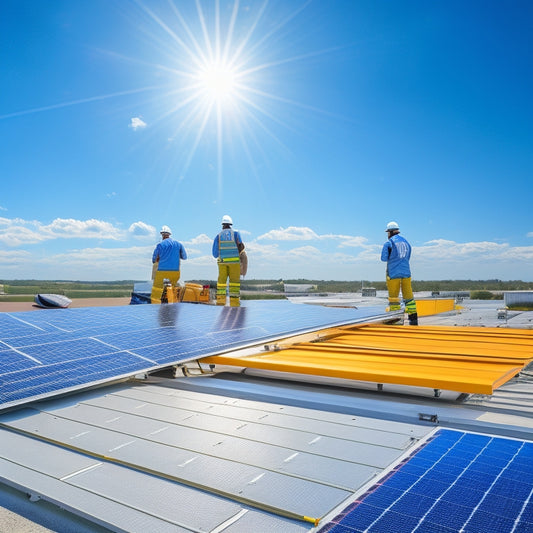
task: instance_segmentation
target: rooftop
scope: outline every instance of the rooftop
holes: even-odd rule
[[[492,517],[482,502],[494,501],[492,491],[513,472],[525,476],[522,467],[533,442],[533,380],[527,366],[489,394],[442,388],[437,396],[430,380],[426,386],[348,379],[344,377],[273,370],[234,365],[215,357],[200,365],[194,361],[136,376],[135,380],[122,381],[20,404],[0,412],[1,449],[0,523],[17,531],[202,531],[221,532],[388,531],[383,524],[395,518],[384,510],[383,502],[394,493],[405,531],[413,531],[413,524],[440,524],[444,531],[458,531],[440,510],[444,503],[457,506],[457,498],[432,496],[427,488],[422,498],[429,506],[418,516],[412,503],[401,508],[402,502],[431,479],[433,489],[447,476],[439,466],[450,461],[457,489],[470,472],[482,472],[486,454],[509,458],[493,473],[492,482],[481,494],[477,506],[462,504],[472,531]],[[492,328],[505,334],[516,328],[528,336],[533,312],[509,313],[505,319],[497,317],[502,301],[465,301],[462,310],[420,318],[421,330],[436,325],[457,328]],[[512,494],[513,508],[521,504],[521,531],[529,530],[528,498]],[[244,358],[266,352],[264,344],[229,349],[228,354]],[[469,464],[459,468],[457,461],[475,450]],[[375,309],[380,299],[357,304]],[[275,346],[267,353],[277,356],[284,351]],[[505,348],[490,342],[496,353]],[[511,520],[508,510],[497,515]],[[267,343],[284,344],[284,337]]]

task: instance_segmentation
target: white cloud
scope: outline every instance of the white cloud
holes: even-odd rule
[[[339,247],[366,247],[368,239],[361,236],[354,236],[338,234],[328,234],[320,235],[308,227],[301,227],[291,226],[289,227],[272,230],[258,237],[257,240],[294,241],[307,241],[311,240],[324,241],[339,242]]]
[[[533,246],[526,247],[509,247],[501,253],[501,258],[507,260],[515,260],[533,262]]]
[[[509,245],[504,243],[496,243],[487,241],[463,243],[459,243],[442,239],[429,241],[420,247],[415,247],[415,251],[416,255],[424,259],[437,259],[444,260],[463,259],[466,257],[494,259],[501,256],[505,251],[509,249]]]
[[[12,219],[0,217],[0,243],[9,246],[16,247],[31,244],[36,244],[46,241],[61,239],[88,239],[111,240],[117,241],[126,239],[129,233],[108,222],[96,219],[82,220],[57,218],[48,225],[36,220],[30,221],[18,218]],[[135,222],[130,228],[134,227],[135,231],[142,231],[149,232],[152,227],[142,222]]]
[[[140,220],[132,223],[125,231],[119,225],[97,220],[56,219],[48,225],[41,222],[0,217],[0,242],[10,246],[0,252],[0,262],[4,279],[83,279],[87,280],[150,279],[152,251],[155,244],[156,228]],[[249,262],[248,279],[285,279],[304,278],[311,279],[382,280],[385,276],[385,265],[380,259],[381,243],[369,243],[367,238],[338,234],[319,235],[310,228],[289,227],[267,232],[257,239],[245,241]],[[411,264],[414,279],[513,279],[532,280],[533,246],[517,246],[489,241],[465,242],[437,239],[414,247]],[[182,263],[182,279],[217,279],[216,261],[211,255],[212,237],[202,233],[183,241],[189,258]],[[98,247],[84,248],[73,239],[98,239]],[[134,243],[136,239],[155,239],[148,246],[129,246],[121,243]],[[77,249],[65,250],[65,243],[76,242]]]
[[[61,219],[57,218],[49,225],[40,226],[40,231],[52,238],[87,238],[110,239],[116,240],[120,239],[120,231],[110,223],[95,219],[90,219],[85,221],[73,219]]]
[[[153,226],[145,223],[141,221],[139,221],[130,225],[127,231],[135,237],[141,238],[145,237],[156,238],[156,228]]]
[[[132,117],[131,120],[129,127],[131,128],[135,131],[138,129],[142,129],[146,127],[148,125],[139,117]]]
[[[324,236],[333,240],[341,240],[339,247],[359,247],[363,248],[367,246],[368,239],[364,237],[360,236],[352,236],[334,235]]]
[[[0,217],[0,242],[8,246],[19,246],[23,244],[32,244],[40,242],[47,239],[38,231],[39,223],[34,221],[29,222],[21,219],[9,219]]]
[[[0,211],[7,211],[7,208],[6,208],[2,206],[0,206]]]
[[[291,226],[287,228],[280,227],[280,229],[272,230],[258,237],[257,240],[267,240],[290,241],[313,240],[319,239],[319,237],[312,229],[305,227],[299,227]]]
[[[212,244],[214,239],[205,234],[201,234],[187,241],[183,241],[184,246],[185,244],[195,246],[203,244]]]
[[[30,252],[22,250],[0,250],[0,262],[3,266],[3,268],[15,267],[19,266],[22,262],[31,261],[32,255]]]

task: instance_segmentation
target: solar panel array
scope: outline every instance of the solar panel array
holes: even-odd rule
[[[67,391],[193,360],[203,356],[273,340],[284,336],[367,320],[385,313],[384,307],[358,309],[352,308],[327,308],[319,306],[291,304],[287,301],[248,301],[241,307],[235,308],[193,304],[151,305],[48,310],[13,313],[0,313],[0,409],[35,399]]]
[[[504,533],[533,532],[533,442],[529,442],[449,430],[439,430],[433,439],[394,471],[384,480],[372,487],[367,493],[321,530],[321,533],[361,533],[365,532],[424,533],[486,533],[493,532]]]

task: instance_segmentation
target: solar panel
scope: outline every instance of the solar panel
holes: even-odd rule
[[[400,465],[384,480],[373,486],[370,490],[323,529],[320,533],[353,533],[393,531],[397,533],[421,533],[442,532],[486,533],[490,531],[504,533],[533,531],[533,442],[529,442],[449,430],[439,430],[429,442],[405,462]]]
[[[153,305],[47,310],[38,312],[0,313],[0,409],[59,393],[193,360],[205,356],[270,341],[282,337],[340,325],[365,321],[385,315],[385,307],[351,308],[329,308],[318,306],[295,304],[285,301],[246,301],[242,307],[235,308],[193,304]]]

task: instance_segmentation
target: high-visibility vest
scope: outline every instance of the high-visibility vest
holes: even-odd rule
[[[221,262],[226,263],[232,263],[240,261],[239,256],[239,252],[237,244],[234,235],[234,231],[230,229],[223,229],[219,234],[219,257]]]

